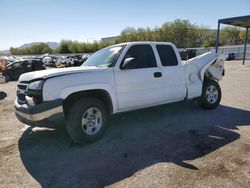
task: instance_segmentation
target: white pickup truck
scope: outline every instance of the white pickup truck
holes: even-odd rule
[[[130,42],[115,45],[105,48],[95,53],[80,67],[44,70],[22,74],[17,85],[17,98],[15,102],[16,115],[19,120],[24,123],[33,126],[40,126],[51,127],[51,122],[62,119],[66,121],[66,127],[72,140],[79,143],[86,142],[93,142],[99,139],[104,133],[107,126],[107,119],[108,115],[126,111],[138,109],[184,100],[197,98],[202,107],[210,109],[217,107],[221,99],[221,90],[218,83],[224,74],[224,59],[213,52],[209,52],[182,63],[177,47],[170,43],[156,42]]]

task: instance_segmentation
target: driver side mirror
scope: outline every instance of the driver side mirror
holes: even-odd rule
[[[129,57],[131,58],[126,58],[123,63],[122,65],[122,69],[133,69],[137,67],[136,63],[136,59],[133,57]]]

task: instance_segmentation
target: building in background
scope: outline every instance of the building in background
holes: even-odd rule
[[[117,36],[112,36],[114,37],[109,37],[101,38],[101,42],[115,42],[115,40],[119,37]]]

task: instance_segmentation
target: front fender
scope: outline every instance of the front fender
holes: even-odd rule
[[[99,84],[92,84],[80,85],[76,85],[64,88],[60,94],[59,98],[64,99],[65,99],[70,95],[74,93],[82,91],[93,90],[97,89],[100,90],[100,89],[105,91],[109,94],[112,101],[113,108],[113,112],[116,112],[117,110],[117,102],[115,94],[115,88],[112,88],[112,86],[102,83],[97,83]]]

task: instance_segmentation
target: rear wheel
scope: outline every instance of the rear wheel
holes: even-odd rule
[[[71,105],[67,114],[66,121],[66,127],[69,134],[73,141],[77,143],[85,143],[83,142],[91,143],[97,141],[105,133],[106,127],[107,113],[103,103],[99,99],[91,98],[84,98],[77,101]]]
[[[213,80],[205,80],[203,86],[202,94],[200,98],[199,97],[199,102],[200,106],[207,109],[211,109],[215,108],[219,105],[221,98],[221,89],[218,83],[219,82],[217,82]]]

